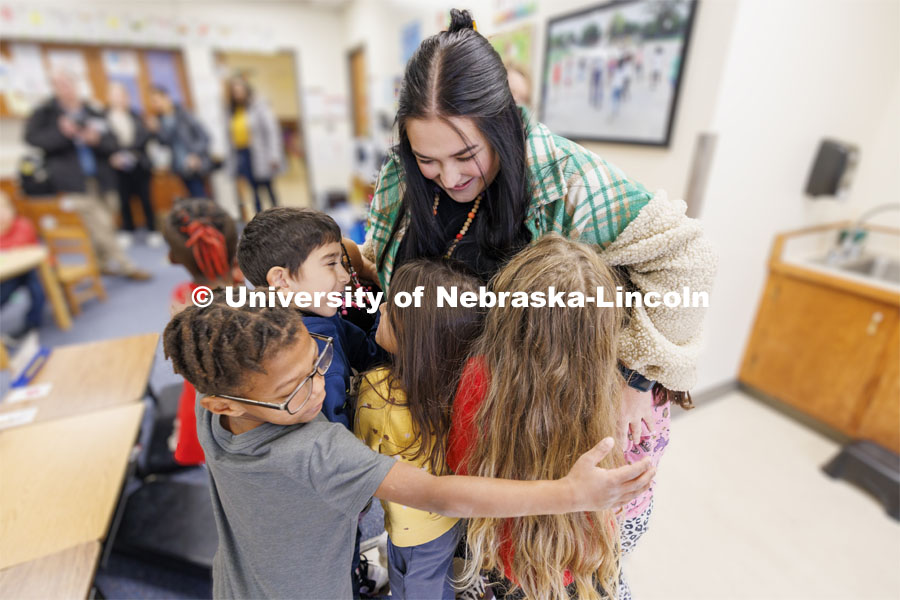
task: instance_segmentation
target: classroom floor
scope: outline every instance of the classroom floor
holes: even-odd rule
[[[823,599],[896,600],[900,595],[900,525],[885,514],[883,506],[865,492],[842,481],[829,478],[820,469],[841,450],[838,444],[738,390],[686,413],[675,408],[671,440],[658,470],[654,512],[648,531],[624,566],[636,600],[819,600]]]

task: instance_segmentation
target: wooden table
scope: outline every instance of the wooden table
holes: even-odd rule
[[[0,599],[26,599],[87,598],[93,581],[102,545],[97,541],[90,541],[65,550],[0,571]]]
[[[5,280],[26,273],[31,270],[37,268],[42,285],[51,304],[55,320],[59,328],[67,331],[72,325],[70,313],[56,277],[49,263],[47,250],[44,246],[32,245],[0,251],[0,281]]]
[[[38,559],[84,544],[105,540],[124,480],[131,453],[139,432],[144,404],[135,404],[8,430],[0,433],[0,570]],[[29,564],[27,572],[37,573],[37,567]]]
[[[17,411],[34,406],[38,408],[33,424],[141,401],[144,396],[159,338],[157,333],[53,348],[48,360],[33,381],[32,385],[51,381],[54,386],[47,397],[11,404],[5,401],[0,407],[0,414]]]

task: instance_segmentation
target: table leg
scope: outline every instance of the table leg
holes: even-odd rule
[[[57,279],[46,259],[40,262],[38,266],[39,276],[46,294],[50,301],[56,322],[59,328],[63,330],[68,330],[72,327],[71,317]]]

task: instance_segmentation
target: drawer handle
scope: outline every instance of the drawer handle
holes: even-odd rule
[[[872,315],[869,323],[867,329],[867,334],[871,336],[876,335],[879,325],[883,320],[884,316],[882,312],[876,310]]]

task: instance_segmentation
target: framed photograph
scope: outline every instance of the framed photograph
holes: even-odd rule
[[[608,3],[552,19],[548,22],[542,83],[541,121],[556,134],[577,140],[663,146],[669,144],[697,0],[627,0]]]

